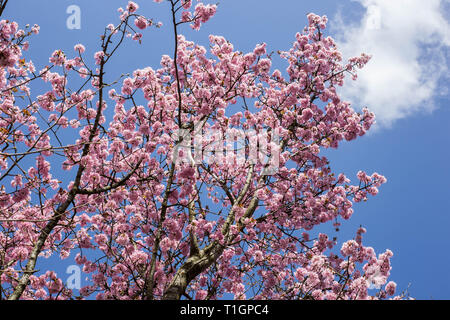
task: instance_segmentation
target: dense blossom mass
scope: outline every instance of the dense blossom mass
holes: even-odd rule
[[[198,45],[179,33],[187,24],[196,31],[216,13],[217,6],[189,0],[159,1],[173,14],[173,56],[164,55],[158,68],[147,67],[136,70],[114,82],[107,82],[104,75],[119,46],[126,46],[126,37],[136,41],[146,41],[140,31],[162,25],[140,14],[139,6],[131,1],[119,11],[118,23],[107,26],[94,56],[88,57],[82,44],[75,45],[73,52],[55,51],[49,59],[49,65],[39,70],[23,54],[29,47],[29,37],[39,33],[39,26],[20,28],[16,22],[0,20],[0,297],[10,299],[178,299],[182,298],[203,299],[383,299],[395,295],[396,284],[389,281],[391,250],[378,254],[361,242],[365,228],[360,228],[353,239],[338,245],[338,240],[316,230],[317,226],[327,223],[336,226],[353,215],[352,204],[376,194],[386,179],[378,173],[358,172],[356,186],[343,174],[334,174],[327,159],[319,152],[364,135],[374,122],[374,114],[365,109],[359,113],[339,97],[337,90],[348,76],[356,80],[356,71],[367,63],[370,57],[364,54],[344,62],[332,38],[325,35],[326,17],[308,14],[308,27],[294,36],[292,47],[286,51],[269,52],[265,43],[256,45],[252,52],[240,52],[222,36],[210,35],[208,48]],[[266,161],[238,161],[234,152],[211,152],[208,161],[179,161],[185,158],[178,133],[182,129],[193,134],[194,129],[202,132],[251,131],[257,137],[279,134],[278,143],[269,143],[267,156],[279,153],[277,172],[266,174]],[[83,287],[73,291],[55,271],[38,266],[45,259],[65,259],[70,257],[83,269]],[[214,136],[205,136],[201,143],[202,151],[216,142]],[[251,137],[244,140],[244,155],[256,140]],[[280,59],[286,69],[272,68],[273,59]],[[32,89],[34,82],[41,82],[39,93]]]

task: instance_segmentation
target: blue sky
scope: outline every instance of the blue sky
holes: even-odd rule
[[[450,0],[376,0],[340,1],[324,0],[244,1],[222,0],[216,16],[196,33],[186,26],[181,32],[189,39],[207,46],[209,33],[224,36],[243,52],[252,50],[257,43],[266,42],[269,50],[288,50],[296,32],[301,31],[306,24],[306,14],[312,12],[329,17],[329,33],[338,40],[345,56],[357,55],[362,52],[372,54],[373,58],[356,82],[342,90],[343,96],[350,100],[355,108],[366,106],[375,112],[378,122],[374,130],[363,138],[344,144],[337,150],[326,151],[334,172],[342,172],[353,179],[357,171],[378,172],[386,176],[388,182],[380,188],[380,193],[366,203],[356,204],[354,217],[344,223],[338,235],[340,240],[352,238],[360,225],[368,229],[363,242],[381,252],[388,248],[394,252],[391,280],[397,282],[399,291],[409,287],[410,296],[421,299],[450,299],[450,256],[447,251],[450,244],[450,168],[450,115],[448,85],[448,70],[450,38]],[[83,43],[87,48],[87,55],[99,51],[100,37],[107,23],[117,23],[117,7],[126,5],[127,1],[45,0],[19,0],[9,2],[3,17],[16,21],[22,26],[36,23],[41,26],[41,34],[33,37],[29,54],[38,70],[48,63],[48,58],[55,49],[61,49],[71,56],[74,44]],[[129,40],[121,49],[107,75],[111,80],[123,73],[148,66],[158,67],[161,55],[172,53],[172,38],[167,5],[137,0],[141,8],[139,13],[163,22],[163,28],[145,31],[142,46]],[[66,27],[67,7],[74,4],[81,8],[81,30],[70,30]],[[61,262],[61,273],[73,261]]]

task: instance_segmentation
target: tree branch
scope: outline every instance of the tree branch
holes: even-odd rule
[[[4,0],[0,1],[0,16],[2,15],[8,1],[9,0]]]

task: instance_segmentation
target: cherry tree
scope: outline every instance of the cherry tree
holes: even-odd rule
[[[344,77],[356,78],[356,72],[370,60],[366,53],[344,62],[333,39],[325,34],[327,18],[309,14],[307,27],[293,37],[292,47],[287,51],[268,52],[265,43],[256,45],[252,52],[242,53],[222,36],[209,36],[209,49],[188,40],[180,31],[197,30],[215,14],[217,6],[189,0],[156,1],[171,11],[173,31],[173,56],[163,55],[159,68],[145,67],[110,82],[105,75],[118,48],[130,41],[145,41],[141,31],[162,25],[138,13],[139,6],[131,1],[119,10],[118,22],[105,28],[99,49],[93,57],[87,56],[83,44],[76,45],[73,52],[54,51],[49,60],[50,64],[38,71],[24,55],[30,44],[28,38],[39,33],[39,25],[20,29],[17,22],[0,20],[0,295],[2,299],[214,299],[232,297],[239,299],[382,299],[395,295],[396,283],[389,281],[391,250],[378,254],[361,242],[365,228],[360,228],[353,239],[338,245],[337,239],[316,231],[318,226],[333,223],[336,228],[353,214],[352,204],[378,193],[378,187],[387,181],[381,174],[358,172],[356,186],[343,174],[333,174],[328,159],[319,152],[364,135],[374,122],[374,114],[366,109],[359,113],[339,97],[337,87],[344,85]],[[71,291],[53,269],[41,270],[38,262],[51,257],[55,259],[73,258],[90,280],[77,292]],[[224,139],[229,135],[237,137],[239,148],[231,148]],[[284,71],[272,68],[273,58],[285,64]],[[41,81],[40,92],[35,92],[33,84]],[[8,1],[1,1],[1,13]],[[380,289],[370,292],[372,284]]]

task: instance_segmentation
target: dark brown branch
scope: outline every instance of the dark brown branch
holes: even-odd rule
[[[0,1],[0,16],[2,15],[8,1],[9,0],[4,0]]]
[[[142,161],[143,160],[140,160],[133,169],[133,170],[120,180],[107,186],[102,188],[90,189],[81,189],[77,190],[78,195],[79,194],[90,195],[102,193],[115,189],[125,184],[128,179],[135,173]]]
[[[178,71],[177,59],[178,43],[178,33],[176,19],[176,13],[175,6],[178,1],[175,2],[175,3],[171,0],[172,19],[174,36],[174,61],[175,75],[177,87],[178,101],[178,124],[181,129],[182,124],[181,121],[182,106],[181,87]]]

